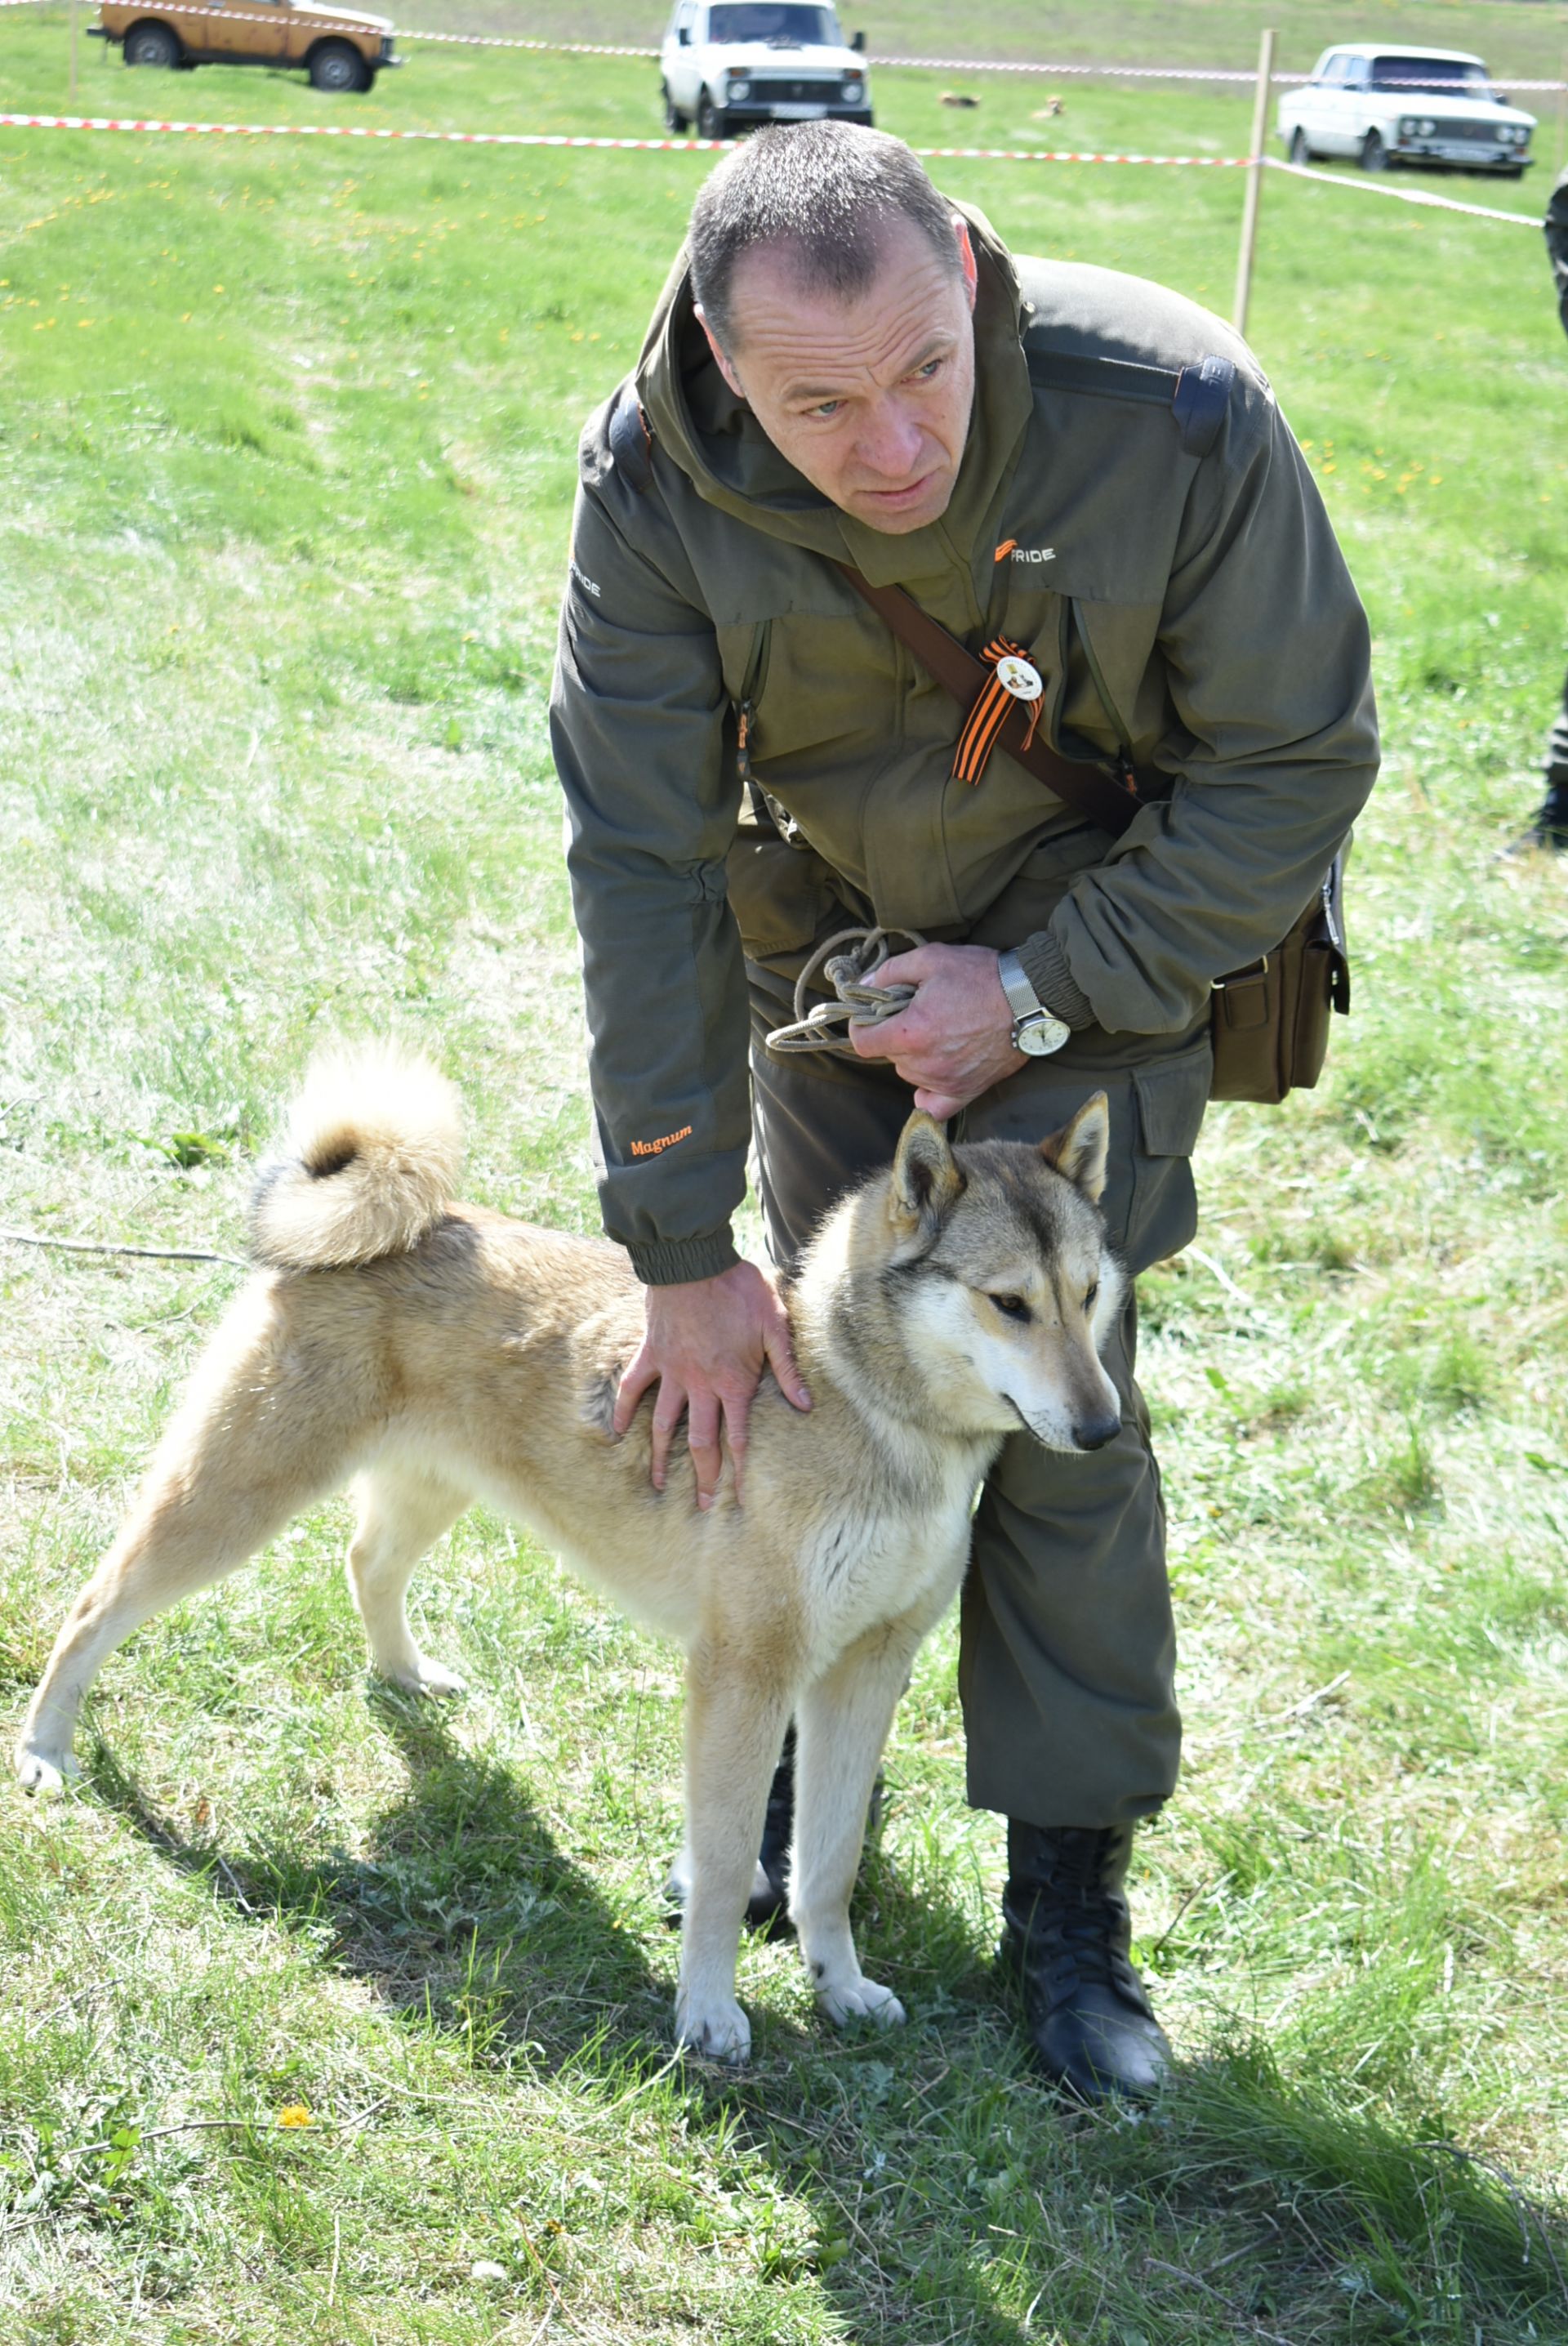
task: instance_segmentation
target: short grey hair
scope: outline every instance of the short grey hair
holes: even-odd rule
[[[760,130],[727,157],[702,188],[690,218],[688,260],[693,293],[715,338],[726,353],[734,350],[733,277],[744,255],[763,246],[787,247],[802,290],[846,301],[868,291],[877,272],[885,230],[895,219],[909,221],[956,276],[962,270],[952,209],[905,142],[861,126],[824,118]]]

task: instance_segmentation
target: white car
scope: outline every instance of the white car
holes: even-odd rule
[[[672,133],[695,126],[704,138],[722,138],[763,124],[830,117],[870,126],[873,119],[862,33],[846,44],[833,7],[806,0],[677,0],[661,49],[661,87],[666,125]]]
[[[1351,157],[1374,172],[1404,164],[1420,164],[1519,178],[1532,161],[1527,151],[1536,117],[1509,105],[1493,87],[1482,59],[1466,53],[1375,43],[1352,43],[1329,47],[1320,57],[1308,84],[1282,97],[1276,127],[1292,162],[1301,166],[1318,158]]]

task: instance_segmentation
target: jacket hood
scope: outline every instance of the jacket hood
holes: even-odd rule
[[[948,510],[937,522],[900,536],[877,531],[837,508],[789,464],[766,436],[747,404],[730,391],[714,361],[694,309],[687,250],[683,246],[656,309],[636,372],[636,389],[654,442],[687,474],[702,498],[767,535],[855,566],[876,585],[903,582],[968,566],[1030,423],[1033,395],[1020,338],[1022,299],[1012,257],[981,212],[962,203],[953,204],[970,228],[977,261],[975,397],[965,450]]]

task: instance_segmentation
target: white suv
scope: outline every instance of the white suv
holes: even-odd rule
[[[673,133],[687,130],[694,120],[700,137],[719,139],[759,125],[830,117],[870,126],[872,120],[869,76],[863,61],[864,36],[859,33],[846,45],[833,7],[806,0],[677,0],[661,49],[661,90],[667,128]]]
[[[1493,87],[1482,59],[1468,53],[1364,43],[1336,46],[1322,54],[1308,84],[1282,97],[1278,112],[1278,130],[1292,162],[1301,166],[1319,157],[1352,157],[1371,172],[1408,162],[1519,178],[1532,160],[1526,152],[1536,117],[1510,106]]]

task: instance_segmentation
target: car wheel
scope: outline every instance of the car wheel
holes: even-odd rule
[[[361,93],[369,89],[373,77],[365,61],[357,51],[345,42],[328,42],[315,50],[310,60],[309,76],[312,87],[321,91]]]
[[[1304,130],[1299,126],[1294,130],[1289,143],[1288,158],[1291,165],[1297,168],[1305,168],[1310,165],[1313,159],[1313,154],[1308,143]]]
[[[1359,159],[1360,168],[1369,172],[1384,172],[1391,167],[1388,150],[1380,134],[1375,130],[1369,130],[1359,149]]]
[[[123,56],[126,66],[172,69],[178,66],[181,56],[180,44],[171,28],[156,23],[137,26],[126,36],[123,45]]]
[[[661,94],[665,128],[672,136],[686,132],[689,126],[689,117],[674,105],[667,84],[661,83]]]
[[[715,106],[709,94],[705,89],[699,101],[697,120],[698,133],[703,139],[722,140],[730,135],[727,111]]]

